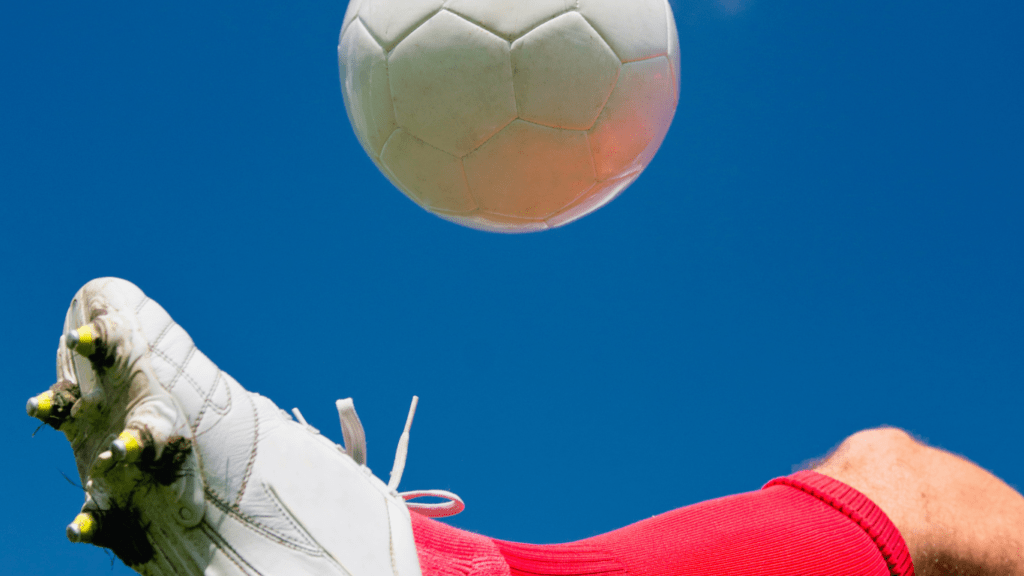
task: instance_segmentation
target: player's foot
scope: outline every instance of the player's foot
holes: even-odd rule
[[[388,486],[374,476],[366,466],[363,431],[350,400],[337,401],[346,447],[338,446],[307,425],[296,408],[297,421],[266,398],[245,390],[197,349],[188,335],[162,308],[129,282],[111,277],[91,281],[76,294],[67,313],[57,357],[57,384],[28,402],[27,412],[67,434],[87,496],[81,511],[66,531],[70,540],[108,547],[139,573],[158,575],[273,575],[416,576],[420,575],[408,508],[436,517],[461,511],[462,503],[453,494],[436,491],[399,494],[396,490],[404,462],[411,411]],[[423,494],[449,498],[448,504],[434,505],[407,503],[403,500]]]

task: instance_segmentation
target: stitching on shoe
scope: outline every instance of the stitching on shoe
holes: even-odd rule
[[[281,516],[285,518],[292,527],[295,530],[304,536],[312,548],[316,541],[311,535],[307,533],[305,529],[294,521],[294,517],[283,503],[279,499],[275,491],[268,487],[266,483],[261,483],[264,489],[265,494],[270,496],[269,500],[271,501]]]
[[[197,396],[204,396],[202,389],[194,379],[183,371],[183,368],[162,351],[151,346],[151,353],[164,361],[175,370],[175,376],[171,381],[176,381],[180,377],[184,377],[192,386]],[[165,386],[164,385],[161,381],[161,386]],[[195,348],[194,344],[192,347]],[[170,389],[165,387],[165,389]]]
[[[232,397],[229,384],[226,389],[227,401],[222,409],[211,401],[213,389],[205,394],[197,380],[187,371],[187,366],[199,349],[192,343],[184,365],[179,365],[163,352],[151,346],[151,351],[155,357],[160,358],[175,370],[175,375],[170,386],[165,386],[161,383],[164,388],[169,391],[174,387],[179,379],[185,379],[191,386],[197,396],[203,397],[203,404],[192,427],[198,430],[198,424],[209,405],[213,405],[213,410],[219,414],[223,415],[228,413],[232,406]],[[225,375],[221,369],[211,362],[217,371],[214,381],[214,389]]]
[[[209,394],[204,398],[203,403],[195,417],[194,423],[194,427],[198,429],[205,415],[207,407],[209,406]],[[214,380],[211,390],[216,389],[221,377],[220,370]]]
[[[205,489],[206,495],[215,506],[223,512],[236,518],[249,530],[263,536],[271,539],[282,545],[300,552],[305,552],[318,557],[323,555],[323,550],[313,545],[314,540],[302,530],[298,531],[309,540],[306,547],[278,533],[252,517],[242,512],[238,508],[229,505],[209,489]],[[202,523],[207,524],[206,519]]]
[[[163,339],[169,331],[172,328],[177,324],[171,319],[167,326],[162,330],[150,345],[151,349],[156,347]]]
[[[258,410],[255,404],[250,397],[249,402],[252,408],[254,424],[253,428],[252,447],[244,476],[233,506],[237,508],[245,492],[248,482],[253,470],[258,451],[259,433],[259,429],[260,423]]]
[[[212,406],[214,412],[223,415],[227,413],[230,409],[230,386],[227,386],[228,403],[227,408],[222,410],[212,403],[212,396],[223,379],[224,373],[219,369],[209,392],[205,397],[202,405],[198,413],[195,418],[195,427],[198,428],[208,408]]]
[[[232,401],[231,384],[234,380],[228,375],[218,368],[217,370],[216,383],[223,381],[224,390],[227,398],[223,406],[220,406],[213,401],[213,392],[211,391],[208,402],[212,411],[218,414],[223,415],[227,414],[230,410],[232,406]]]
[[[144,305],[150,301],[150,297],[143,295],[143,297],[139,304],[135,307],[135,314],[138,315]]]
[[[171,365],[175,367],[176,371],[174,378],[164,387],[167,391],[172,391],[178,381],[185,373],[185,369],[197,350],[195,345],[191,346],[181,367],[178,367],[161,352],[160,356]]]
[[[391,567],[394,575],[399,576],[394,541],[394,528],[392,524],[390,511],[388,507],[389,505],[387,497],[382,495],[383,504],[388,524],[389,547]]]
[[[229,560],[244,574],[254,574],[257,576],[262,576],[262,573],[243,559],[239,553],[204,520],[202,523],[202,529],[212,543],[223,552],[225,557]]]

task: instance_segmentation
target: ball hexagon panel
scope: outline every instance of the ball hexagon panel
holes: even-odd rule
[[[470,190],[482,211],[518,217],[543,219],[568,204],[595,182],[593,161],[586,132],[546,127],[520,120],[516,120],[464,158],[463,162]]]
[[[390,51],[397,43],[430,16],[440,10],[443,4],[443,0],[401,0],[400,3],[393,0],[360,0],[360,4],[357,9],[358,17],[386,51]]]
[[[339,56],[339,69],[343,94],[349,118],[357,137],[372,158],[378,157],[386,140],[397,127],[391,101],[386,61],[384,51],[356,19],[342,37],[338,48]]]
[[[572,204],[555,215],[546,219],[546,223],[552,228],[567,224],[601,208],[615,198],[638,178],[640,171],[636,171],[620,178],[612,179],[596,183],[593,187],[576,200]]]
[[[575,8],[576,0],[517,0],[505,2],[497,1],[463,0],[451,0],[446,4],[445,9],[452,11],[508,40],[513,40],[532,28],[557,15]]]
[[[668,45],[665,0],[579,0],[578,10],[601,35],[623,63],[666,54]]]
[[[398,44],[388,58],[388,71],[397,124],[422,140],[458,158],[473,150],[516,117],[516,109],[509,52],[510,47],[507,41],[447,11],[442,11],[423,23]]]
[[[676,105],[675,83],[670,73],[667,56],[623,64],[615,88],[594,127],[589,133],[598,180],[618,177],[625,171],[645,167],[662,141],[671,122]]]
[[[400,185],[399,188],[409,192],[418,203],[430,209],[459,213],[473,211],[477,206],[469,192],[461,160],[422,141],[399,128],[387,141],[381,154],[381,162]]]
[[[550,228],[544,221],[512,217],[495,214],[485,214],[480,212],[464,215],[447,214],[442,212],[435,212],[440,218],[474,229],[492,232],[509,233],[518,233],[540,231]]]
[[[516,101],[520,118],[547,126],[583,130],[590,129],[614,87],[620,64],[619,59],[579,13],[569,12],[546,22],[529,31],[512,44],[511,59]]]

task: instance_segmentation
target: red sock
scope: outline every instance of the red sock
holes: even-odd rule
[[[413,528],[423,576],[704,576],[708,575],[751,576],[913,576],[913,568],[906,545],[893,524],[874,503],[849,486],[815,472],[805,471],[771,481],[759,491],[729,496],[681,508],[599,536],[567,544],[539,545],[504,542],[464,531],[412,513]]]

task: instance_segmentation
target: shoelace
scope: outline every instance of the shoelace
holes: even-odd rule
[[[388,485],[389,491],[405,500],[408,508],[424,516],[435,518],[451,516],[463,511],[465,506],[461,498],[452,492],[441,490],[418,490],[399,493],[397,489],[403,474],[408,451],[409,435],[418,400],[418,396],[413,396],[412,402],[405,426],[397,447],[395,459]],[[366,466],[366,444],[364,431],[351,398],[336,400],[344,443],[344,451],[360,466]],[[434,497],[448,501],[439,503],[408,502],[419,497]],[[293,408],[293,414],[300,423],[309,426],[297,408]]]

